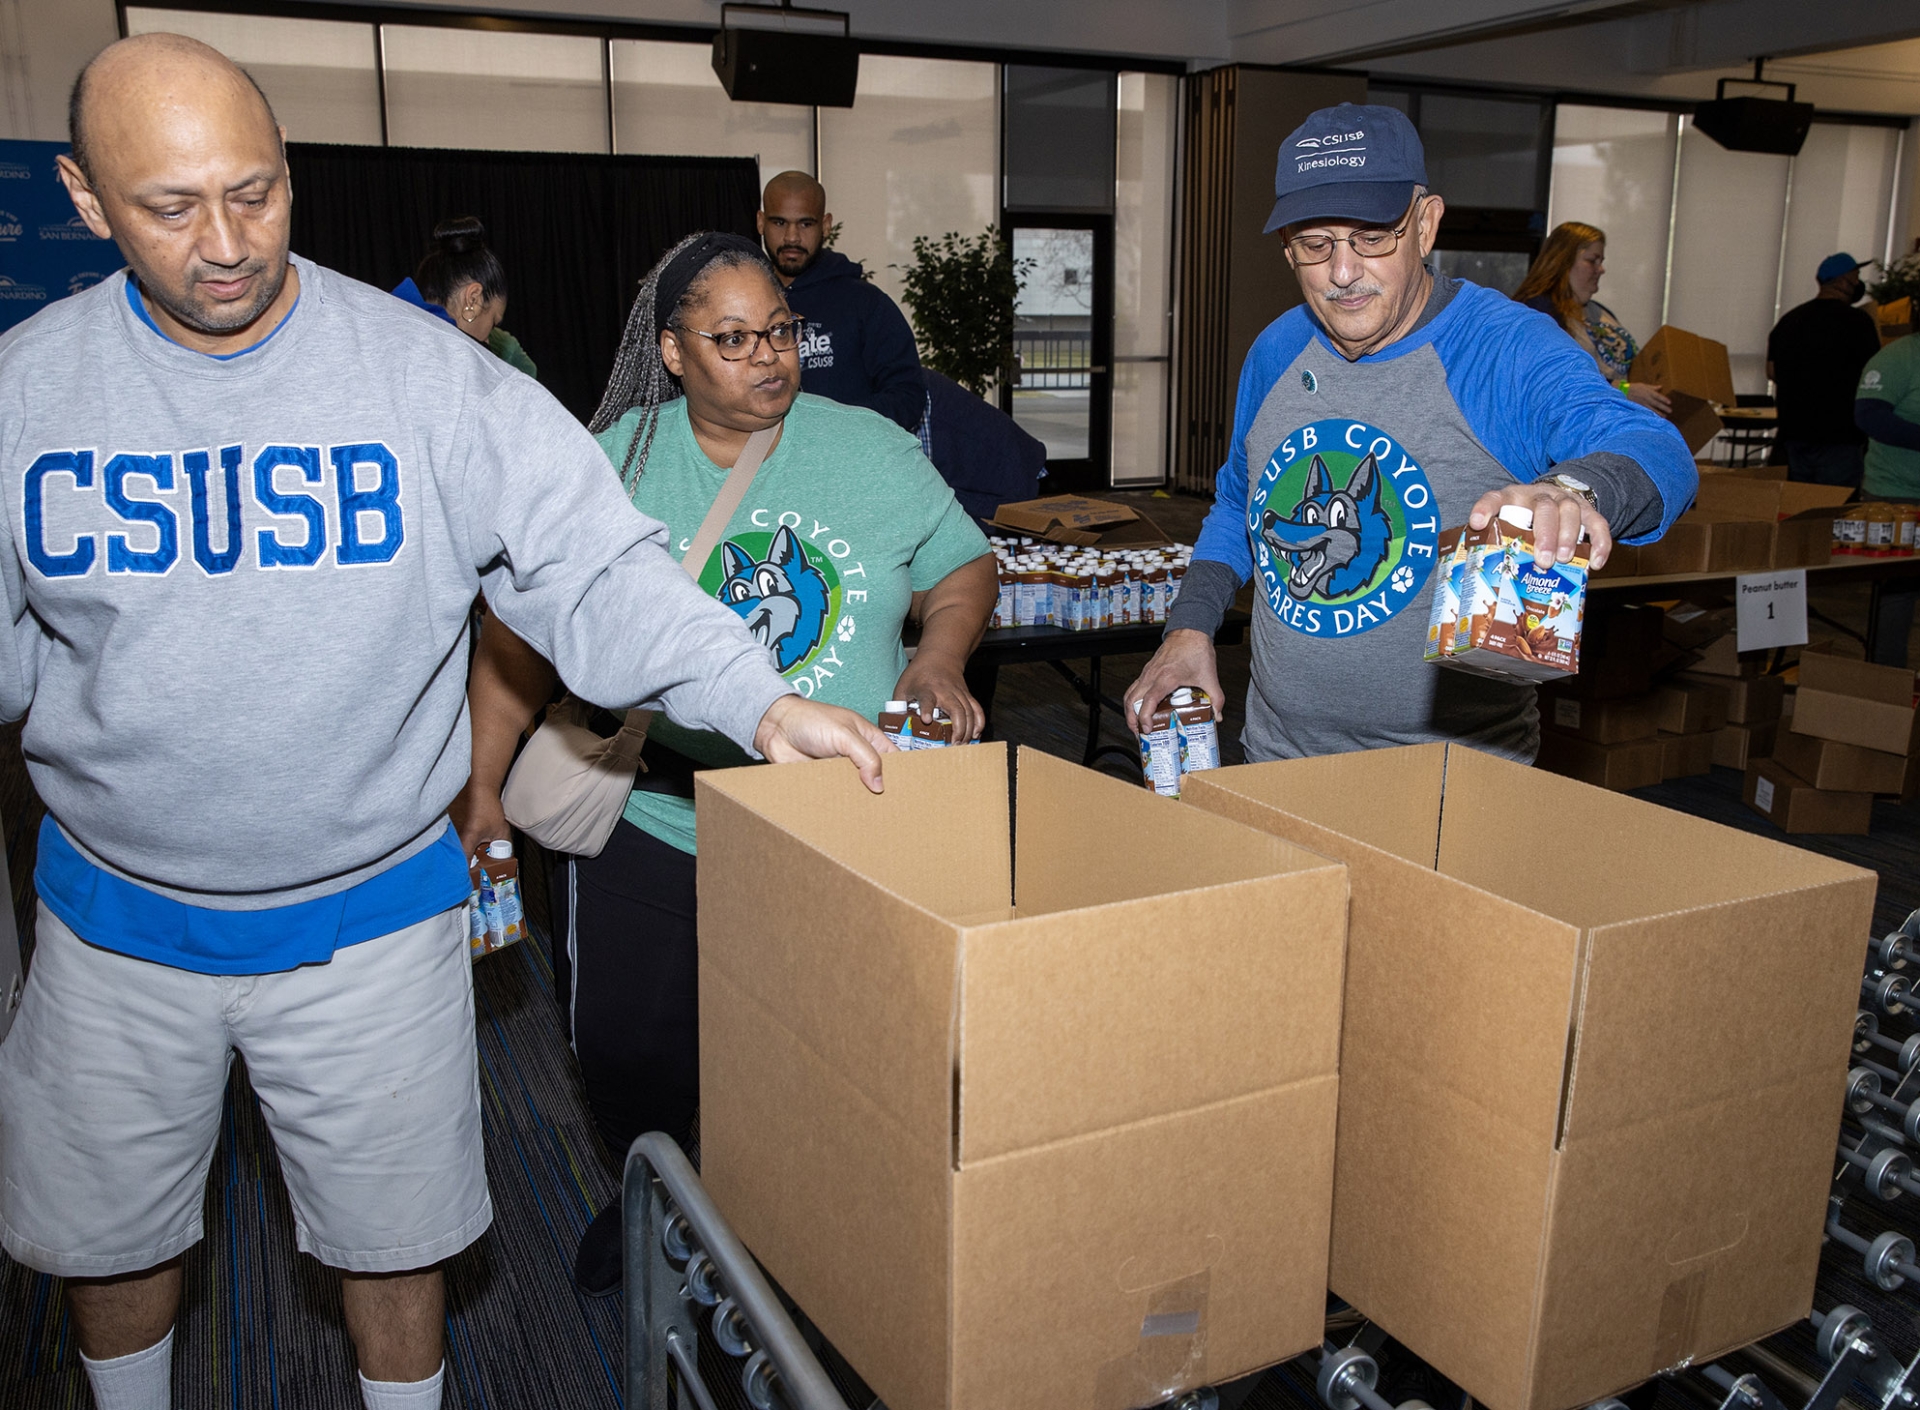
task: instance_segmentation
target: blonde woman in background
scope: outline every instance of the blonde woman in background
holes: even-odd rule
[[[1604,375],[1632,400],[1664,416],[1671,412],[1670,401],[1658,385],[1629,381],[1629,369],[1638,349],[1632,334],[1595,296],[1605,268],[1605,233],[1591,225],[1569,221],[1553,229],[1513,298],[1549,316],[1594,357]]]

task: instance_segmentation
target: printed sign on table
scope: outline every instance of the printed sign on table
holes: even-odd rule
[[[1741,652],[1784,646],[1803,645],[1808,641],[1806,575],[1804,568],[1747,575],[1736,578],[1736,620],[1737,650]]]

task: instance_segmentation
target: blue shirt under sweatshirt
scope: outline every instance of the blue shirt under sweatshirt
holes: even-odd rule
[[[446,308],[425,298],[412,278],[408,277],[391,291],[395,297],[438,318],[457,330],[459,325]]]
[[[438,842],[345,891],[286,906],[249,911],[214,910],[162,896],[96,866],[79,851],[49,814],[42,820],[36,856],[35,885],[39,900],[78,936],[101,947],[191,972],[228,975],[278,972],[329,959],[335,950],[392,933],[461,903],[470,895],[469,873],[457,834],[449,825]],[[144,325],[165,339],[131,278],[125,281],[127,304]],[[267,337],[233,354],[205,354],[217,361],[229,361],[259,351],[279,333],[299,304],[299,298]]]
[[[1228,461],[1217,474],[1215,503],[1197,540],[1193,567],[1168,626],[1212,631],[1232,590],[1254,578],[1253,667],[1243,741],[1250,760],[1453,740],[1530,762],[1539,741],[1534,689],[1435,667],[1422,658],[1440,530],[1461,524],[1481,493],[1560,470],[1591,483],[1625,543],[1655,540],[1693,499],[1698,475],[1678,431],[1607,384],[1590,356],[1548,318],[1491,290],[1462,281],[1440,281],[1425,321],[1401,341],[1352,362],[1335,350],[1304,306],[1290,311],[1260,334],[1243,365]]]

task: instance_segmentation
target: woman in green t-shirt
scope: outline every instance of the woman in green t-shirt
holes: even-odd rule
[[[699,575],[701,584],[735,609],[796,691],[873,718],[888,699],[916,699],[953,717],[956,739],[977,739],[985,715],[964,684],[962,668],[986,627],[998,588],[989,545],[910,435],[877,413],[801,393],[798,349],[802,328],[759,247],[737,236],[705,234],[682,242],[649,274],[632,309],[611,381],[591,426],[640,510],[668,525],[672,553],[684,554],[751,433],[776,428],[779,436]],[[635,1136],[658,1128],[686,1143],[692,1132],[698,1089],[693,771],[751,762],[729,741],[655,718],[641,775],[602,854],[565,859],[556,880],[556,970],[590,1107],[609,1154],[619,1161]],[[467,803],[474,814],[491,817],[519,729],[553,687],[551,671],[491,618],[473,676],[474,765]],[[585,1292],[611,1291],[621,1276],[618,1205],[604,1209],[582,1240],[575,1275]],[[906,622],[919,624],[919,645],[910,662],[901,639]]]

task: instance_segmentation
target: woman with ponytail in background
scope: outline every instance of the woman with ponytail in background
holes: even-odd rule
[[[507,302],[507,282],[503,264],[487,242],[485,225],[475,216],[456,216],[440,222],[433,230],[433,242],[414,273],[392,291],[395,296],[438,317],[482,343],[508,364],[537,379],[536,367],[515,338],[501,326]]]
[[[1513,298],[1552,318],[1591,355],[1607,379],[1634,401],[1664,416],[1671,412],[1671,402],[1658,385],[1629,381],[1629,368],[1638,350],[1633,336],[1595,296],[1605,268],[1605,233],[1591,225],[1568,221],[1553,229]]]

